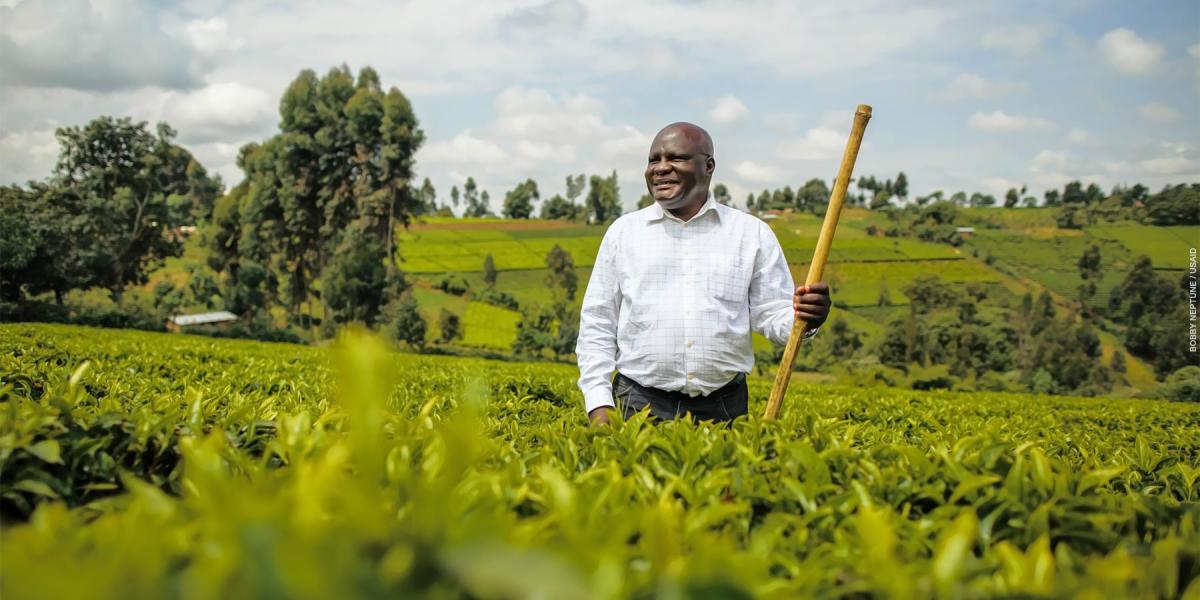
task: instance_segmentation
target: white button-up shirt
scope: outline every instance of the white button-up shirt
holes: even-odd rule
[[[583,300],[576,351],[581,376],[578,382],[588,412],[598,407],[613,405],[611,377],[614,369],[642,385],[697,396],[711,393],[754,366],[751,329],[778,343],[786,343],[795,317],[792,302],[794,283],[779,242],[767,224],[753,216],[715,202],[711,195],[696,216],[684,223],[656,203],[617,219],[605,233]]]

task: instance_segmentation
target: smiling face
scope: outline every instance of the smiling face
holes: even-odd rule
[[[655,201],[665,209],[675,211],[691,208],[698,210],[708,197],[709,185],[715,166],[711,139],[703,129],[688,123],[677,123],[668,126],[658,133],[651,144],[645,175],[648,190]]]

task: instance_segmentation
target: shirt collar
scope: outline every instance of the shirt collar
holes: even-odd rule
[[[695,221],[707,212],[712,211],[720,219],[720,213],[717,209],[717,204],[710,190],[710,193],[698,212],[692,218],[689,222]],[[681,220],[668,213],[658,202],[654,201],[652,207],[648,221],[653,222],[661,220],[668,217],[672,220],[681,222]]]

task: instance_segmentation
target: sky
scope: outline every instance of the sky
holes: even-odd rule
[[[726,183],[740,206],[748,193],[835,176],[856,104],[870,104],[874,113],[854,172],[886,179],[905,171],[913,197],[937,190],[1003,194],[1008,188],[1026,186],[1035,196],[1075,179],[1111,186],[1200,182],[1200,2],[1191,1],[983,0],[961,2],[689,0],[651,2],[559,0],[266,1],[0,0],[0,185],[44,179],[52,172],[58,150],[53,131],[106,114],[169,124],[179,132],[177,140],[230,187],[243,178],[235,163],[238,147],[276,133],[281,92],[302,70],[373,66],[385,87],[397,87],[410,99],[426,139],[416,158],[417,179],[429,177],[445,203],[451,188],[473,175],[498,213],[504,192],[528,177],[537,180],[543,198],[563,192],[565,175],[617,173],[623,202],[631,208],[646,190],[642,173],[650,141],[661,126],[687,120],[706,128],[715,139],[716,183]]]

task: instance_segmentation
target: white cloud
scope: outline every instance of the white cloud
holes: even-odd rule
[[[212,84],[192,92],[168,92],[163,100],[162,117],[180,132],[180,140],[204,142],[226,140],[247,140],[260,137],[269,132],[274,120],[276,103],[267,92],[250,86],[234,82]]]
[[[1101,37],[1097,45],[1100,52],[1109,65],[1123,74],[1140,76],[1148,74],[1157,69],[1165,51],[1162,45],[1145,41],[1130,29],[1118,28],[1108,32]]]
[[[1178,155],[1176,156],[1165,156],[1133,161],[1112,161],[1104,163],[1106,168],[1112,175],[1137,177],[1154,176],[1175,176],[1188,175],[1195,176],[1200,170],[1200,163],[1184,156]]]
[[[507,157],[507,153],[494,142],[475,136],[470,130],[466,130],[447,141],[438,141],[430,143],[419,152],[419,160],[426,163],[441,164],[485,165],[502,163]]]
[[[749,110],[743,102],[733,95],[727,95],[718,99],[714,107],[709,113],[710,118],[717,123],[722,124],[729,124],[741,122],[749,115]]]
[[[968,120],[968,126],[979,131],[994,133],[1031,133],[1047,131],[1056,128],[1053,123],[1042,118],[1017,115],[1010,115],[1001,111],[995,111],[991,113],[982,113],[978,112],[971,115]]]
[[[29,180],[42,180],[50,175],[58,155],[58,145],[54,133],[54,126],[43,129],[7,132],[0,135],[0,175],[0,181],[24,183]]]
[[[1086,130],[1079,128],[1072,128],[1067,134],[1065,138],[1067,142],[1074,144],[1079,144],[1081,145],[1089,143],[1092,139],[1091,134]]]
[[[784,112],[776,112],[765,115],[762,121],[769,128],[777,133],[788,134],[795,132],[800,126],[800,117],[794,113]]]
[[[1000,81],[989,81],[974,73],[961,73],[948,83],[946,87],[936,94],[935,98],[943,100],[958,100],[972,98],[989,98],[1015,92],[1028,91],[1028,85],[1023,83]]]
[[[1042,173],[1059,171],[1065,168],[1067,161],[1065,153],[1046,149],[1043,149],[1036,154],[1032,161],[1032,171]]]
[[[208,67],[184,37],[175,35],[158,19],[153,8],[133,0],[114,0],[110,2],[89,2],[85,0],[60,0],[52,2],[26,1],[11,7],[0,8],[0,82],[11,85],[111,91],[149,86],[168,88],[190,88],[199,84]]]
[[[847,134],[839,132],[829,127],[823,126],[807,130],[803,135],[782,142],[778,147],[778,153],[781,158],[800,161],[813,160],[823,160],[838,157],[844,148]]]
[[[1175,109],[1167,105],[1156,102],[1149,102],[1138,107],[1138,113],[1144,120],[1160,123],[1167,123],[1175,121],[1179,116],[1179,112]]]
[[[504,189],[530,176],[545,186],[560,182],[565,175],[574,173],[605,174],[616,168],[625,201],[637,197],[650,138],[632,125],[605,120],[606,105],[599,100],[586,94],[555,94],[542,89],[515,86],[502,90],[494,100],[495,117],[483,126],[462,131],[449,140],[433,140],[417,153],[418,169],[428,169],[431,175],[442,173],[448,168],[473,175],[482,188],[490,188],[495,198]],[[541,190],[544,196],[552,195],[551,188]]]
[[[1052,31],[1050,26],[1043,24],[1031,24],[1002,29],[995,29],[984,32],[980,39],[980,43],[983,47],[1001,50],[1019,56],[1026,56],[1039,50]]]
[[[1194,59],[1195,67],[1194,73],[1195,77],[1195,91],[1200,95],[1200,43],[1198,43],[1188,47],[1188,54]]]
[[[734,166],[734,173],[748,182],[766,184],[777,182],[780,178],[780,173],[778,169],[747,160],[740,162]]]
[[[234,38],[229,34],[227,21],[219,16],[208,19],[198,19],[188,22],[185,27],[186,34],[193,46],[202,53],[213,54],[235,50],[243,46],[242,40]]]

